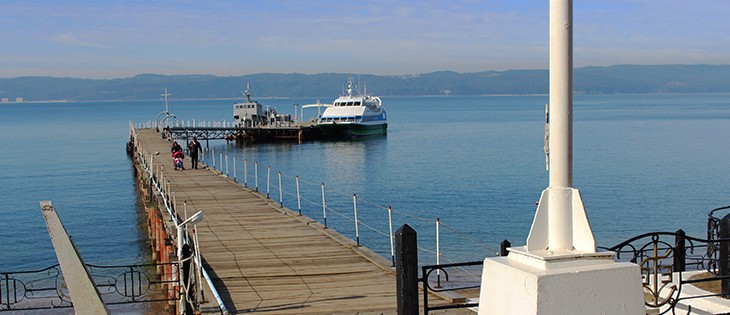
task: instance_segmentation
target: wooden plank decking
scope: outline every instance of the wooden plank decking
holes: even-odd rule
[[[395,278],[387,266],[389,262],[331,230],[325,229],[311,219],[281,208],[262,195],[235,183],[230,179],[205,168],[195,170],[173,171],[172,161],[169,157],[170,144],[152,129],[137,129],[139,146],[147,152],[161,152],[155,158],[155,163],[163,165],[179,210],[186,200],[188,215],[202,209],[206,219],[198,225],[201,252],[208,271],[230,313],[263,312],[275,314],[319,314],[394,313],[396,309],[396,293]],[[186,167],[190,166],[189,159],[185,159]]]

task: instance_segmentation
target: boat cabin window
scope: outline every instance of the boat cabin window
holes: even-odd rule
[[[360,106],[361,104],[361,102],[359,101],[357,101],[353,104],[356,106]]]
[[[353,102],[347,102],[347,106],[353,106]]]

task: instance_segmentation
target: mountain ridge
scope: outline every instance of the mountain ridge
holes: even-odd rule
[[[219,76],[207,74],[168,75],[145,73],[126,78],[102,79],[64,78],[45,76],[33,76],[10,78],[0,78],[0,98],[7,98],[11,101],[20,98],[29,101],[67,100],[71,101],[106,100],[130,100],[157,99],[165,88],[178,99],[239,98],[247,83],[251,84],[251,93],[256,97],[301,97],[334,98],[342,92],[348,77],[352,76],[366,88],[370,94],[381,96],[530,94],[547,94],[549,89],[549,70],[492,70],[462,73],[445,70],[419,74],[387,75],[328,73],[309,74],[295,73],[261,73],[236,76]],[[639,65],[589,66],[574,69],[574,93],[579,94],[638,94],[661,93],[717,93],[730,92],[730,65]]]

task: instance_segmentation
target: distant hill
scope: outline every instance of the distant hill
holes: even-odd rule
[[[343,89],[349,74],[330,73],[314,74],[284,74],[262,73],[240,76],[222,77],[210,75],[172,75],[142,74],[130,78],[108,79],[92,79],[37,77],[0,78],[0,98],[14,99],[20,97],[27,101],[54,100],[124,100],[157,99],[166,87],[177,99],[226,98],[238,98],[249,81],[254,97],[320,97],[324,100],[335,98]],[[576,93],[593,94],[640,93],[703,93],[730,92],[730,65],[618,65],[606,67],[587,67],[574,69],[574,89]],[[363,83],[371,94],[382,96],[442,95],[531,94],[547,94],[549,87],[548,70],[509,70],[466,73],[443,71],[412,75],[384,75],[354,74],[355,79]]]

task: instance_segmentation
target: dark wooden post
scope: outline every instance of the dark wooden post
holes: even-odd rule
[[[396,270],[397,300],[397,315],[417,315],[419,311],[418,278],[418,264],[417,241],[416,231],[406,224],[404,224],[395,232],[396,250],[395,260]]]
[[[685,265],[686,259],[685,236],[686,236],[685,232],[681,229],[676,231],[675,240],[675,244],[674,253],[673,257],[674,261],[673,267],[675,272],[684,272],[686,269]]]
[[[511,247],[511,243],[507,240],[505,238],[500,244],[500,256],[507,256],[509,251],[508,250],[509,247]]]
[[[719,246],[719,270],[720,276],[726,277],[730,275],[730,242],[724,241],[725,240],[730,238],[730,213],[721,219],[720,224],[720,239],[724,240],[718,242]],[[724,298],[730,298],[730,279],[721,279],[721,289]]]

